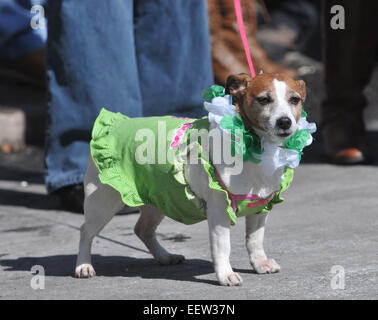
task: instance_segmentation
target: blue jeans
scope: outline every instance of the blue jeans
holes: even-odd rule
[[[45,46],[47,35],[46,29],[35,29],[31,28],[31,20],[33,16],[31,12],[32,6],[38,4],[44,4],[46,0],[0,0],[0,60],[12,60],[20,58],[28,54]]]
[[[45,181],[49,193],[64,186],[82,182],[89,153],[90,132],[95,119],[102,107],[133,117],[171,114],[181,116],[198,117],[203,115],[201,91],[210,86],[213,80],[207,19],[206,0],[110,0],[54,0],[49,2],[48,15],[48,32],[47,58],[49,85],[49,118],[46,147],[46,172]]]

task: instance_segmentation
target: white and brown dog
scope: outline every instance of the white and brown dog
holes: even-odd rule
[[[232,100],[244,123],[245,127],[272,144],[280,145],[296,131],[306,93],[304,81],[296,81],[283,74],[261,74],[252,79],[246,74],[231,76],[227,79],[226,92],[232,95]],[[230,251],[230,220],[225,212],[227,204],[224,195],[208,187],[208,177],[201,166],[188,164],[185,168],[185,177],[191,189],[197,196],[206,201],[206,211],[210,235],[210,243],[213,262],[219,284],[233,286],[242,284],[242,277],[233,271],[229,261]],[[84,182],[85,192],[84,210],[85,214],[85,222],[82,227],[79,251],[75,273],[77,277],[83,278],[95,276],[95,272],[91,262],[91,250],[92,240],[124,205],[120,195],[116,190],[107,185],[101,183],[98,177],[98,169],[90,157]],[[262,197],[267,197],[280,189],[284,168],[277,169],[272,176],[265,176],[260,165],[247,161],[243,164],[242,173],[230,179],[227,169],[227,164],[213,164],[228,190],[235,194],[257,194]],[[251,265],[257,273],[274,273],[280,271],[280,267],[274,259],[268,259],[263,249],[264,228],[268,213],[246,215],[246,244]],[[184,256],[169,253],[158,243],[155,233],[157,227],[164,217],[163,213],[150,206],[144,206],[140,208],[141,215],[134,229],[137,235],[144,243],[156,260],[162,264],[177,264],[184,260]]]

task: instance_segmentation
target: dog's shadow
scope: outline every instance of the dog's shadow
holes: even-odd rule
[[[137,258],[121,256],[112,256],[92,255],[92,262],[98,276],[111,277],[139,277],[147,279],[163,279],[206,283],[214,285],[218,285],[218,281],[207,279],[199,279],[198,276],[215,273],[211,261],[196,259],[189,259],[178,265],[160,266],[153,258]],[[31,272],[31,268],[36,265],[44,266],[45,276],[70,277],[74,277],[74,268],[76,260],[76,255],[54,255],[56,256],[34,257],[20,257],[16,259],[1,259],[0,264],[4,269],[5,272],[10,271],[24,271]]]

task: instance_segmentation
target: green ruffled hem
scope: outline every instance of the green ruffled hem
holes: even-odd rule
[[[124,203],[129,206],[134,207],[140,206],[148,203],[135,194],[121,178],[121,173],[119,172],[118,165],[122,158],[121,154],[115,154],[110,151],[111,150],[110,145],[115,142],[116,138],[112,136],[112,130],[114,122],[120,118],[129,119],[128,117],[119,113],[112,113],[103,108],[102,108],[99,115],[96,120],[92,132],[92,139],[90,143],[90,153],[95,164],[99,171],[99,178],[101,183],[109,185],[119,192]],[[123,190],[122,194],[119,190]]]
[[[281,182],[281,187],[280,189],[269,203],[268,202],[265,206],[258,214],[263,213],[265,213],[272,210],[273,206],[284,201],[284,198],[281,197],[281,193],[288,189],[293,179],[294,175],[294,171],[292,168],[286,167],[285,166],[284,176]]]
[[[187,199],[195,203],[196,207],[203,211],[205,214],[206,208],[206,204],[204,200],[198,198],[191,189],[188,183],[185,178],[184,168],[186,159],[188,154],[189,155],[191,150],[199,144],[193,144],[187,147],[183,150],[179,150],[182,145],[179,145],[178,150],[175,157],[174,166],[174,170],[173,175],[175,180],[180,184],[184,186],[185,196],[186,194]],[[182,138],[182,139],[186,139],[186,133]]]
[[[232,204],[230,199],[226,190],[224,190],[217,178],[216,176],[214,167],[212,163],[205,158],[203,156],[204,151],[205,152],[201,146],[199,148],[199,155],[203,164],[203,166],[209,178],[209,187],[214,190],[224,193],[225,197],[226,197],[227,205],[226,212],[227,212],[231,222],[231,226],[236,224],[237,217],[235,213],[232,208]]]
[[[213,165],[209,161],[203,157],[203,149],[199,143],[195,142],[188,146],[177,154],[174,165],[175,168],[174,177],[177,181],[185,187],[185,193],[188,199],[194,202],[199,209],[205,209],[206,205],[203,200],[199,199],[192,191],[188,183],[185,178],[184,168],[185,166],[185,162],[191,150],[196,149],[198,150],[198,158],[201,162],[205,170],[209,177],[209,187],[214,190],[224,193],[226,198],[227,204],[227,212],[231,219],[232,226],[236,223],[236,216],[232,209],[231,205],[231,201],[228,196],[227,192],[221,186],[216,177]]]
[[[231,225],[235,225],[238,217],[232,208],[232,204],[227,192],[221,185],[216,176],[213,164],[203,156],[205,152],[199,143],[195,142],[180,151],[176,158],[174,166],[175,170],[174,176],[177,182],[183,185],[188,199],[194,201],[198,208],[205,208],[206,206],[196,196],[191,190],[185,178],[184,170],[185,162],[192,149],[197,148],[198,152],[198,156],[209,178],[209,188],[224,193],[227,203],[227,213],[230,219]],[[272,200],[267,203],[260,211],[253,214],[259,214],[271,211],[274,205],[282,202],[285,200],[281,197],[281,193],[288,189],[293,178],[294,169],[286,167],[284,172],[284,176],[281,183],[281,187]]]

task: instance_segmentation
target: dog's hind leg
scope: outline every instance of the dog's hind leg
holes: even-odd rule
[[[263,213],[259,214],[253,214],[246,216],[246,244],[250,260],[250,262],[256,273],[275,273],[280,271],[280,267],[278,263],[273,259],[268,259],[265,253],[263,246],[264,233],[265,229],[265,225],[267,218],[268,213]]]
[[[180,263],[185,260],[184,256],[182,255],[171,254],[164,249],[159,243],[156,238],[156,232],[157,227],[164,218],[163,214],[153,207],[149,206],[142,206],[141,209],[141,214],[137,223],[135,226],[134,230],[136,234],[143,242],[149,250],[153,256],[160,264],[165,265],[171,265]]]
[[[95,275],[95,271],[91,263],[91,249],[93,238],[98,234],[117,212],[119,212],[124,206],[120,196],[119,192],[107,185],[101,183],[98,178],[98,171],[91,158],[89,158],[87,172],[84,181],[85,198],[84,203],[85,223],[81,226],[79,251],[77,259],[75,273],[76,277],[83,278],[93,277]]]

